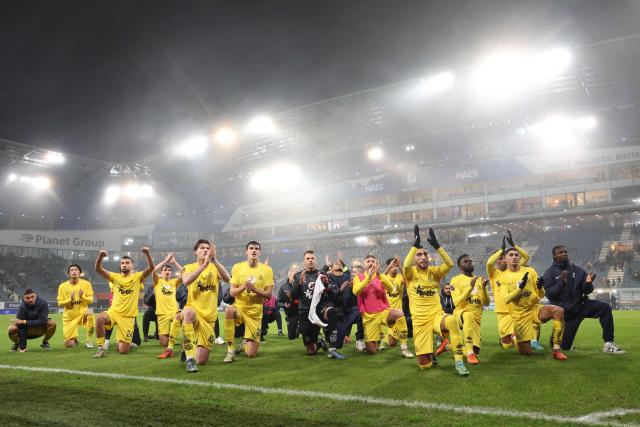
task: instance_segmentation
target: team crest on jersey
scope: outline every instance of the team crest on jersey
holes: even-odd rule
[[[422,288],[419,284],[416,288],[416,292],[419,296],[424,297],[431,297],[437,294],[435,290],[427,290]]]
[[[209,291],[214,291],[214,289],[213,285],[204,285],[202,282],[198,281],[197,285],[198,289],[200,292]]]
[[[163,285],[161,288],[161,293],[166,296],[170,296],[173,295],[173,289],[171,286],[167,285]]]
[[[133,294],[133,290],[131,289],[124,289],[123,287],[119,286],[118,288],[118,292],[122,295],[128,295]]]

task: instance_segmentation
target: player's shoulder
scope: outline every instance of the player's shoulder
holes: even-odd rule
[[[58,287],[59,290],[62,290],[66,288],[70,285],[69,281],[68,280],[60,283]]]
[[[248,263],[245,261],[235,263],[232,267],[232,271],[237,271],[242,270],[248,267]]]
[[[188,272],[196,270],[198,268],[197,263],[191,263],[184,266],[183,267],[184,272]]]
[[[90,287],[92,286],[90,281],[89,281],[85,279],[80,279],[80,283],[86,287]]]

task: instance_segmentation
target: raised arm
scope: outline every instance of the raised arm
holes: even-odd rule
[[[109,278],[111,273],[105,269],[104,269],[102,264],[103,260],[107,255],[107,251],[105,250],[100,250],[97,258],[95,264],[95,268],[98,274],[99,274],[103,277],[108,281],[110,280]]]
[[[480,295],[482,302],[483,306],[487,306],[490,304],[490,300],[488,292],[487,285],[489,281],[483,278],[481,280],[482,282]]]
[[[229,274],[225,268],[219,261],[217,258],[216,253],[216,247],[215,245],[211,245],[211,249],[210,256],[211,260],[216,267],[218,271],[220,278],[225,282],[229,283],[230,279],[230,275]]]
[[[182,271],[182,280],[186,287],[193,283],[200,274],[207,268],[209,264],[210,258],[206,257],[204,263],[195,270],[189,273],[190,272]]]
[[[371,280],[372,268],[371,268],[365,272],[363,280],[362,278],[361,280],[359,274],[354,277],[352,289],[353,294],[357,296],[369,285]]]
[[[502,245],[500,249],[499,249],[490,256],[486,263],[486,267],[487,273],[489,278],[493,278],[495,271],[495,264],[500,257],[505,253],[506,247],[506,238],[503,234]]]
[[[402,272],[404,278],[407,282],[412,279],[413,271],[413,266],[417,250],[422,247],[421,246],[420,230],[417,224],[414,227],[414,244],[405,258],[403,265]]]
[[[140,249],[142,250],[141,251],[145,256],[147,260],[148,267],[142,272],[142,276],[143,280],[145,279],[154,272],[154,263],[150,253],[150,251],[148,247],[144,247]]]
[[[527,264],[530,259],[530,257],[528,253],[523,249],[515,244],[513,237],[511,233],[511,230],[507,230],[507,234],[506,238],[508,243],[519,253],[521,257],[519,262],[520,266],[527,266]]]
[[[474,277],[471,282],[469,287],[463,290],[462,290],[460,285],[459,285],[457,280],[453,279],[452,278],[451,285],[453,288],[451,292],[452,299],[455,306],[458,307],[465,301],[469,298],[475,286],[476,282],[478,278]]]
[[[386,291],[391,293],[395,291],[395,286],[390,277],[385,274],[381,274],[379,277],[382,284]]]
[[[518,286],[512,291],[506,294],[504,298],[505,302],[508,303],[512,302],[520,298],[522,294],[522,292],[526,285],[529,279],[529,272],[527,271],[524,275],[522,279],[518,282]]]
[[[58,306],[63,307],[70,303],[71,299],[70,295],[65,295],[62,285],[60,285],[58,291],[57,298],[57,302]]]

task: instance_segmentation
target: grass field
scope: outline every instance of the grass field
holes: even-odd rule
[[[323,355],[306,357],[301,341],[290,342],[286,337],[268,336],[258,358],[250,360],[240,357],[232,364],[222,364],[226,347],[216,345],[209,365],[200,367],[198,374],[187,374],[177,359],[159,360],[155,357],[161,350],[157,341],[148,342],[124,357],[110,349],[107,359],[91,359],[92,351],[83,348],[67,349],[62,348],[61,326],[52,341],[53,351],[45,352],[39,348],[39,341],[29,341],[29,353],[9,353],[10,342],[6,336],[0,340],[4,348],[0,353],[0,425],[140,425],[219,425],[264,426],[289,425],[548,425],[553,424],[640,425],[640,312],[615,312],[616,341],[628,351],[626,355],[614,356],[602,353],[601,327],[596,320],[585,320],[576,340],[577,349],[568,353],[569,361],[555,362],[547,352],[525,358],[498,348],[495,316],[491,311],[484,314],[482,329],[484,339],[480,365],[469,367],[472,375],[462,379],[455,375],[451,353],[444,353],[437,368],[420,372],[414,360],[401,359],[397,348],[372,356],[357,353],[351,344],[344,349],[348,359],[343,361],[330,360]],[[548,342],[551,325],[544,325],[541,342]],[[11,316],[0,316],[0,325],[5,331]],[[616,414],[615,409],[632,410]]]

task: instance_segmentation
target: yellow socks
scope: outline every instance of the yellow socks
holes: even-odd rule
[[[103,347],[105,343],[105,337],[103,336],[101,337],[97,337],[96,340],[97,344],[99,347]]]
[[[92,313],[87,316],[86,323],[86,342],[90,342],[92,340],[94,332],[95,332],[95,317]]]
[[[563,321],[559,320],[553,320],[552,334],[553,344],[553,349],[556,350],[560,349],[560,343],[561,345],[564,329],[564,325]]]
[[[406,319],[404,316],[397,320],[394,326],[394,337],[397,338],[401,345],[401,347],[407,345],[408,329]]]
[[[182,327],[182,321],[179,319],[174,319],[171,325],[168,343],[167,348],[172,349],[175,345],[175,343],[181,327]]]
[[[195,354],[196,345],[195,334],[193,324],[185,323],[183,326],[184,339],[183,340],[183,348],[185,352],[187,359],[194,358]]]
[[[235,352],[234,342],[235,328],[235,324],[234,319],[227,319],[225,316],[224,322],[224,326],[225,340],[227,344],[227,352]]]
[[[455,361],[463,361],[464,355],[463,350],[462,337],[460,333],[460,329],[459,324],[456,318],[450,314],[445,317],[445,325],[449,332],[452,348],[454,353],[454,357]]]

